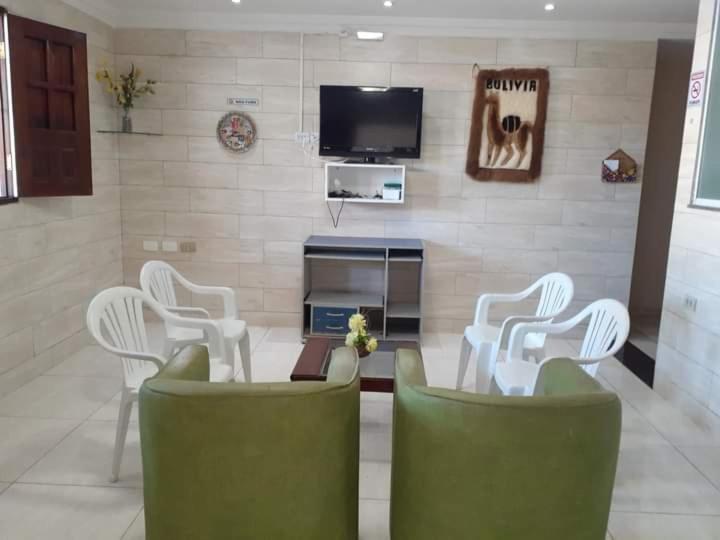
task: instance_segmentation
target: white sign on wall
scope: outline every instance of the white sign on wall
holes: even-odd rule
[[[229,97],[227,101],[229,105],[234,106],[242,110],[256,110],[260,107],[260,102],[259,98],[253,97]]]
[[[688,105],[694,107],[702,106],[704,98],[706,78],[705,71],[700,71],[691,74],[688,101]]]

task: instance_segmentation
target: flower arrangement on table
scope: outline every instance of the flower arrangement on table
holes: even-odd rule
[[[154,96],[155,92],[154,86],[158,83],[156,81],[148,79],[143,83],[140,82],[141,70],[132,64],[130,72],[126,74],[120,74],[118,79],[115,79],[112,73],[109,69],[105,68],[100,69],[96,74],[96,79],[104,85],[105,91],[113,95],[118,106],[122,107],[124,112],[123,119],[123,131],[132,131],[132,127],[130,115],[130,110],[135,106],[135,100],[149,94]]]
[[[378,341],[367,332],[367,319],[361,314],[355,314],[349,318],[349,328],[351,331],[347,334],[345,344],[349,347],[354,347],[358,352],[358,356],[362,358],[367,356],[378,349]]]

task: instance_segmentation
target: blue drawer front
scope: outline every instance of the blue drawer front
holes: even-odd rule
[[[351,316],[357,313],[357,309],[353,308],[325,307],[315,306],[313,309],[313,318],[312,333],[335,334],[345,334],[349,332],[348,323]]]

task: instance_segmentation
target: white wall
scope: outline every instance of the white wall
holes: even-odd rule
[[[627,300],[638,209],[639,186],[607,186],[600,181],[601,161],[620,146],[643,162],[656,54],[656,42],[495,39],[402,36],[390,33],[383,43],[361,42],[332,34],[305,36],[306,129],[317,129],[319,84],[416,85],[426,87],[423,158],[410,163],[406,206],[346,205],[338,230],[333,229],[323,197],[322,162],[306,155],[292,139],[298,124],[299,33],[118,30],[114,36],[118,67],[127,68],[132,61],[161,82],[157,96],[144,102],[134,115],[136,128],[163,133],[162,137],[123,136],[119,141],[125,280],[136,284],[143,261],[158,255],[142,251],[143,240],[197,240],[197,254],[164,254],[193,279],[237,288],[242,315],[255,323],[296,325],[300,309],[301,244],[311,234],[328,234],[424,238],[429,251],[425,312],[429,330],[459,330],[470,320],[476,297],[480,292],[521,289],[546,271],[561,270],[572,274],[577,283],[577,306],[604,295]],[[471,70],[475,61],[484,66],[551,66],[551,89],[543,176],[534,184],[479,183],[463,174],[473,86]],[[259,142],[251,152],[236,157],[222,150],[215,139],[215,128],[229,97],[259,96],[262,109],[251,113],[258,125]]]
[[[685,410],[693,419],[720,432],[720,325],[720,212],[689,208],[700,130],[701,108],[688,108],[686,121],[671,244],[670,256],[657,363],[657,390]],[[701,0],[693,67],[693,72],[707,69],[710,48],[713,11],[718,0]],[[691,295],[699,299],[697,313],[684,308],[685,295]]]
[[[2,246],[0,258],[0,390],[0,397],[62,361],[88,341],[84,323],[86,306],[96,291],[122,282],[119,171],[114,137],[94,134],[92,139],[94,197],[22,199],[18,204],[0,206],[0,231]],[[11,13],[88,33],[91,80],[97,66],[104,62],[113,63],[113,32],[110,27],[56,0],[12,0],[4,3]],[[109,126],[115,114],[108,100],[93,83],[91,89],[91,126],[93,130]]]

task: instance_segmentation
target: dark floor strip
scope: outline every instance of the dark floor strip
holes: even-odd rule
[[[624,348],[618,353],[617,358],[633,373],[649,387],[653,389],[655,369],[655,360],[646,354],[641,350],[630,342],[627,342]]]

